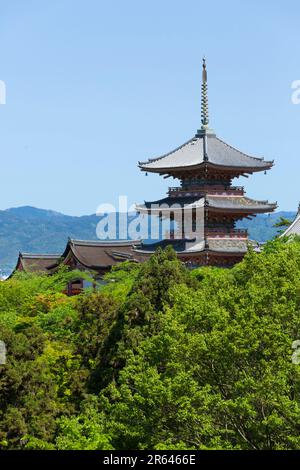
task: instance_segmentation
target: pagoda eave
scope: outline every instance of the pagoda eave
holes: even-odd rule
[[[246,173],[251,174],[255,172],[265,171],[271,169],[275,163],[272,161],[266,161],[264,165],[257,167],[255,166],[251,167],[247,166],[247,167],[229,165],[224,165],[216,164],[209,162],[203,162],[199,164],[195,165],[188,166],[168,167],[162,167],[156,168],[145,166],[139,163],[139,168],[144,172],[154,173],[158,173],[161,175],[168,174],[172,175],[173,173],[176,174],[184,172],[207,169],[211,169],[215,170],[219,169],[225,171],[231,172]]]
[[[229,196],[226,198],[222,198],[222,203],[218,203],[218,197],[214,197],[213,201],[209,196],[203,196],[202,198],[196,199],[192,202],[184,204],[184,198],[178,199],[166,198],[158,201],[150,202],[145,202],[145,204],[139,204],[135,206],[138,213],[152,215],[188,212],[194,212],[192,210],[206,208],[204,209],[210,213],[235,214],[241,214],[249,215],[259,213],[273,212],[277,207],[277,203],[269,203],[265,201],[253,201],[252,205],[248,201],[250,200],[245,198],[240,198],[241,202],[240,204],[234,204],[236,196]],[[227,205],[224,204],[224,199],[225,201]]]
[[[208,253],[220,256],[244,256],[247,251],[248,250],[240,251],[225,251],[227,250],[222,251],[209,249],[205,249],[201,250],[194,250],[176,251],[176,255],[180,258],[184,257],[188,257],[189,258]],[[136,251],[137,255],[143,255],[150,256],[154,254],[155,250],[151,251],[145,250],[141,250],[138,249],[134,251]]]
[[[254,208],[253,207],[249,208],[242,207],[234,208],[229,208],[219,207],[213,206],[213,207],[208,205],[207,207],[206,207],[208,211],[212,213],[233,214],[244,214],[248,215],[262,213],[266,213],[273,212],[277,207],[277,205],[273,206],[258,207]]]

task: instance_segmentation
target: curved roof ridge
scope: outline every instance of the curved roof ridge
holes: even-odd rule
[[[194,136],[187,141],[171,151],[168,152],[159,157],[152,158],[147,160],[148,161],[140,161],[138,162],[139,166],[161,160],[162,159],[172,154],[181,149],[185,146],[192,142],[192,141],[197,140],[200,138],[196,136]]]
[[[29,258],[57,258],[61,256],[61,254],[55,253],[57,254],[41,253],[36,253],[20,252],[19,255],[24,258],[26,257]]]
[[[215,138],[222,143],[228,147],[238,152],[248,158],[249,158],[266,163],[272,163],[275,161],[273,160],[269,160],[271,161],[266,160],[262,157],[255,157],[244,152],[240,150],[233,146],[234,145],[229,144],[222,139],[215,135],[214,138]],[[209,159],[209,154],[208,157]]]
[[[242,197],[248,201],[255,202],[261,204],[269,205],[272,206],[276,206],[277,208],[277,201],[275,202],[270,202],[267,200],[259,200],[247,197],[248,196],[244,196]]]
[[[141,241],[137,240],[89,240],[73,239],[69,239],[69,242],[73,245],[95,246],[101,246],[105,247],[110,246],[118,246],[127,245],[125,246],[131,245],[135,243],[139,243]]]
[[[71,244],[70,248],[77,261],[82,265],[86,267],[88,267],[88,261],[82,254],[78,253],[78,250],[76,249],[76,245],[71,243],[70,246]]]
[[[260,200],[254,199],[244,195],[221,195],[222,196],[214,195],[206,195],[206,198],[209,199],[213,199],[217,200],[224,199],[231,199],[229,198],[236,199],[241,199],[262,204],[273,205],[277,205],[277,201],[275,202],[270,202],[267,200]]]

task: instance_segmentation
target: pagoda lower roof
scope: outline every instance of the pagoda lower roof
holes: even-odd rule
[[[239,239],[216,239],[208,239],[199,241],[199,242],[183,240],[164,240],[151,244],[146,244],[142,243],[139,247],[135,249],[136,252],[151,255],[159,247],[164,248],[170,244],[179,255],[196,255],[200,253],[207,252],[230,254],[246,254],[248,247],[248,241]]]
[[[142,244],[138,247],[136,249],[137,252],[145,252],[150,253],[150,254],[155,252],[157,248],[165,249],[166,247],[171,245],[176,252],[182,252],[186,251],[186,249],[187,243],[191,243],[195,242],[195,238],[191,240],[187,239],[165,239],[161,240],[151,243],[146,243],[142,242]]]
[[[150,211],[153,212],[174,211],[184,209],[191,209],[205,206],[212,209],[228,211],[265,212],[276,210],[277,204],[275,203],[270,203],[267,201],[257,201],[241,195],[235,196],[230,195],[226,196],[220,196],[206,195],[201,198],[188,196],[178,198],[172,197],[168,197],[152,202],[146,202],[143,204],[136,206],[136,210],[140,212]]]
[[[273,161],[266,161],[261,158],[251,156],[238,150],[217,137],[212,131],[203,130],[198,132],[195,136],[179,147],[172,151],[160,157],[151,159],[144,162],[139,162],[139,166],[143,171],[167,174],[181,170],[190,170],[197,169],[203,165],[211,165],[217,167],[239,169],[245,173],[250,173],[270,169],[273,165]],[[205,150],[205,143],[204,139],[206,139],[206,153]]]

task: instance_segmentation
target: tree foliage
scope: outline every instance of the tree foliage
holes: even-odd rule
[[[33,448],[45,449],[300,449],[300,366],[291,360],[293,342],[300,339],[300,240],[277,239],[266,244],[262,253],[258,254],[250,250],[242,262],[231,269],[203,268],[188,270],[180,263],[172,249],[160,250],[142,265],[125,263],[113,270],[95,292],[88,291],[75,298],[67,297],[60,291],[68,273],[60,273],[58,279],[32,276],[13,279],[0,284],[0,337],[7,345],[7,364],[0,366],[0,448],[5,449]]]

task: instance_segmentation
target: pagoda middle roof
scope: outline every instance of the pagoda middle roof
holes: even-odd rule
[[[195,169],[204,164],[210,164],[216,166],[237,169],[244,169],[245,172],[251,172],[265,170],[272,167],[274,161],[266,161],[262,158],[254,157],[240,151],[220,139],[211,131],[199,131],[195,136],[179,147],[172,151],[160,157],[143,162],[139,162],[139,167],[144,171],[163,173],[168,173],[182,169],[189,170]],[[205,137],[206,139],[206,154],[205,151]]]
[[[276,203],[270,203],[267,201],[259,201],[243,196],[214,196],[206,195],[201,198],[197,197],[182,197],[178,198],[172,197],[167,197],[157,201],[149,202],[145,202],[144,205],[137,205],[137,211],[150,210],[152,205],[157,207],[151,208],[160,211],[162,206],[163,209],[169,210],[173,210],[177,208],[187,208],[200,207],[205,205],[211,208],[232,210],[261,211],[272,211],[277,207]]]

